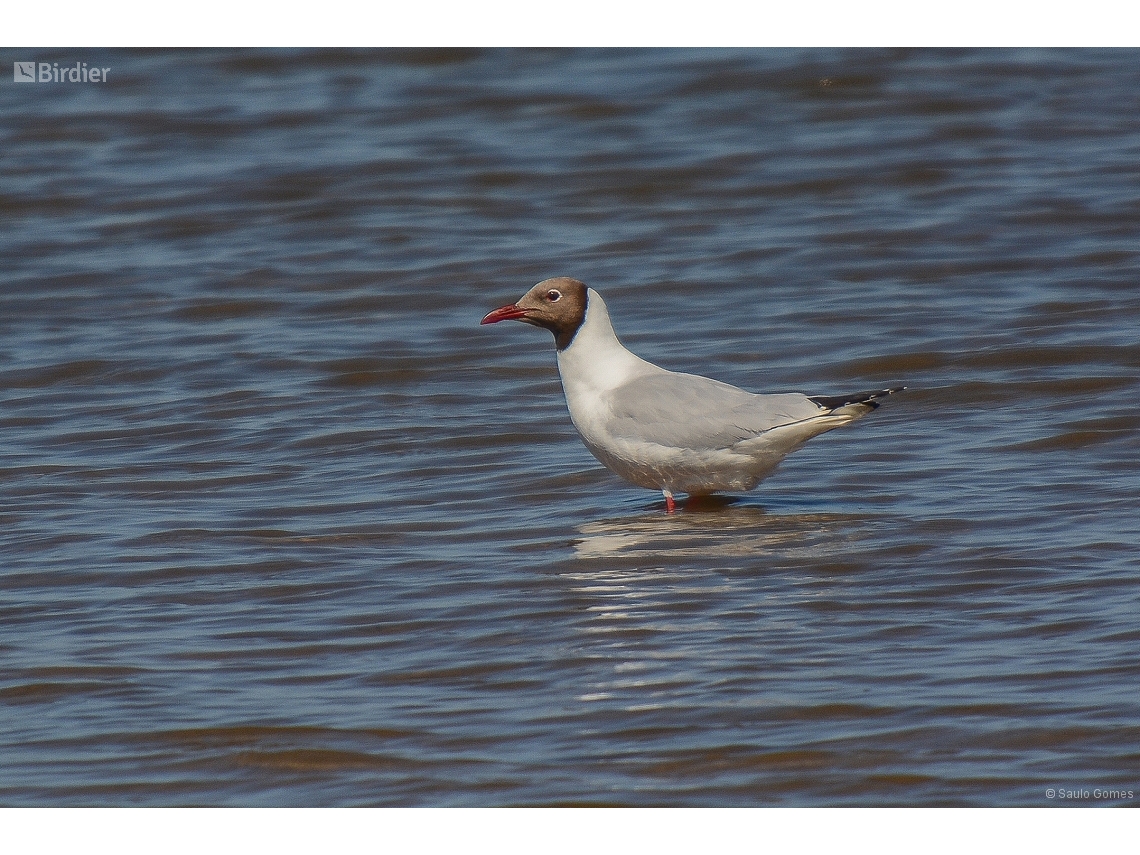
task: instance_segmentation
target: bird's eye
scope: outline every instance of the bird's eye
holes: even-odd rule
[[[562,295],[560,291],[552,289],[547,293],[546,297],[549,302],[556,302],[561,299]]]

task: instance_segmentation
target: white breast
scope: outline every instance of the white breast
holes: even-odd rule
[[[593,289],[589,289],[585,318],[571,344],[558,353],[557,360],[568,408],[574,425],[588,444],[605,440],[605,423],[610,412],[605,400],[607,394],[635,377],[663,370],[638,357],[623,346],[614,332],[605,303]]]

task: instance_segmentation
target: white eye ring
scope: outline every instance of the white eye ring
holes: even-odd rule
[[[556,302],[561,299],[562,295],[558,290],[552,289],[547,293],[546,297],[549,302]]]

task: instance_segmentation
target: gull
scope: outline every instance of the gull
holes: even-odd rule
[[[628,482],[663,493],[669,514],[675,510],[675,495],[704,496],[717,492],[749,491],[776,468],[782,459],[815,436],[855,421],[878,407],[880,399],[906,388],[898,387],[834,397],[794,393],[756,394],[707,377],[670,371],[638,357],[620,343],[601,295],[576,279],[559,277],[541,281],[516,302],[487,313],[480,324],[514,320],[547,329],[554,335],[558,367],[571,420],[587,449],[605,466]]]

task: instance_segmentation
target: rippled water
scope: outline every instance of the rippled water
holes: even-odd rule
[[[187,52],[32,51],[23,59],[110,67],[107,84],[1,84],[0,428],[0,803],[11,805],[950,805],[1134,804],[1140,785],[1140,586],[1136,553],[1140,535],[1140,52],[623,51]],[[575,275],[603,292],[625,343],[649,360],[759,390],[834,394],[891,383],[911,387],[859,424],[814,440],[754,492],[665,515],[660,497],[612,477],[580,445],[565,411],[548,334],[515,324],[479,328],[480,316],[550,275]]]

